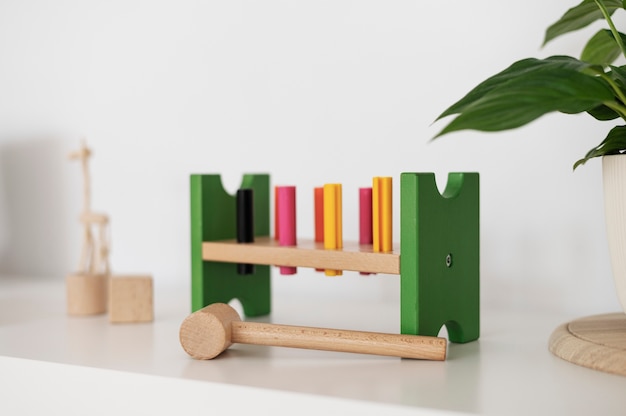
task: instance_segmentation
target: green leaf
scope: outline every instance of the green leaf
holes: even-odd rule
[[[609,73],[612,79],[614,79],[619,86],[623,89],[625,89],[626,87],[626,66],[622,66],[618,67],[614,66],[610,66],[611,71]]]
[[[537,71],[557,69],[561,68],[566,69],[570,69],[582,72],[602,71],[602,68],[597,68],[593,65],[568,56],[552,56],[542,60],[534,58],[524,59],[516,62],[506,69],[482,82],[460,100],[451,106],[435,119],[438,120],[447,116],[460,113],[467,107],[487,94],[492,90],[520,77],[524,77]]]
[[[621,51],[610,30],[603,29],[596,33],[587,43],[581,55],[581,60],[587,62],[604,66],[612,63],[620,56]],[[626,41],[626,37],[620,33],[620,35],[624,41]]]
[[[620,117],[619,114],[605,105],[601,105],[586,111],[586,112],[596,119],[602,121],[606,121],[615,119]]]
[[[516,128],[526,124],[545,114],[556,111],[572,114],[590,110],[606,102],[614,101],[613,92],[605,81],[596,76],[590,75],[568,68],[553,67],[524,73],[490,90],[480,98],[465,106],[456,118],[449,123],[436,137],[455,131],[469,129],[484,131],[498,131]]]
[[[590,150],[585,156],[585,157],[579,160],[574,164],[573,169],[575,169],[579,166],[582,165],[592,158],[608,155],[619,154],[626,150],[626,126],[615,126],[609,133],[600,145]]]
[[[543,45],[557,37],[566,33],[572,32],[587,26],[596,20],[603,19],[603,15],[594,0],[583,0],[580,4],[570,9],[556,22],[549,27],[546,31]],[[602,1],[610,15],[617,9],[625,8],[623,0],[602,0]]]

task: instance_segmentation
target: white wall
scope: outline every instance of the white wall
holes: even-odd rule
[[[296,184],[299,190],[299,236],[312,237],[311,188],[330,181],[344,183],[346,239],[356,239],[356,221],[350,219],[350,204],[356,205],[356,187],[370,184],[371,176],[388,175],[398,178],[403,171],[435,171],[442,187],[448,171],[477,171],[481,173],[482,285],[490,289],[485,302],[519,302],[531,288],[543,288],[546,304],[603,312],[618,308],[610,277],[603,219],[600,162],[595,160],[572,174],[572,163],[603,138],[612,125],[597,123],[588,116],[550,115],[524,128],[504,134],[460,133],[429,142],[444,123],[431,124],[438,114],[484,78],[525,57],[580,53],[580,42],[595,30],[564,37],[541,49],[544,29],[577,2],[536,0],[513,2],[451,0],[446,2],[362,0],[236,1],[80,1],[6,0],[0,3],[0,272],[60,279],[77,264],[80,232],[76,219],[80,208],[80,167],[65,158],[84,135],[95,154],[91,161],[94,208],[108,213],[112,221],[112,265],[115,272],[151,272],[158,285],[189,284],[189,231],[188,178],[190,173],[222,173],[227,189],[234,191],[244,172],[270,172],[273,184]],[[295,290],[370,297],[397,296],[397,278],[348,276],[330,280],[302,269],[297,277],[274,277],[274,289],[281,294]]]

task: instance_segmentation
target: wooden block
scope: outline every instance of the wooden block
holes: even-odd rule
[[[102,314],[107,311],[107,301],[108,275],[94,275],[77,273],[66,276],[67,313],[70,315],[93,315]]]
[[[153,321],[153,281],[151,276],[145,275],[139,275],[135,276],[112,276],[110,280],[109,305],[109,320],[113,323],[125,323],[148,322]]]

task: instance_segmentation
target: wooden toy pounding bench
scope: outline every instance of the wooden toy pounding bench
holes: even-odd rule
[[[442,326],[446,325],[449,340],[458,343],[473,341],[479,338],[479,173],[450,173],[445,191],[440,195],[433,173],[402,173],[400,183],[400,250],[386,253],[374,252],[370,246],[346,243],[342,249],[328,250],[323,248],[323,244],[301,240],[293,247],[280,246],[270,235],[270,175],[245,174],[240,188],[254,189],[254,242],[238,244],[236,240],[236,199],[224,190],[219,175],[191,175],[191,212],[192,312],[216,302],[227,303],[234,299],[240,300],[246,317],[270,314],[270,265],[276,265],[401,275],[401,334],[437,336]],[[255,263],[253,275],[241,275],[237,273],[237,263]]]

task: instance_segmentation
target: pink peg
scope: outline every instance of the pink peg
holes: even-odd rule
[[[282,186],[277,188],[278,223],[279,245],[284,246],[296,246],[296,190],[295,186]],[[280,274],[285,275],[295,274],[297,269],[296,267],[280,266]]]

